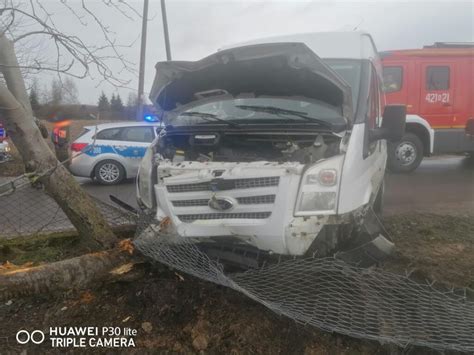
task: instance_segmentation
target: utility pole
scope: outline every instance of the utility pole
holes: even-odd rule
[[[143,118],[144,94],[144,84],[145,64],[147,32],[148,8],[149,4],[149,0],[144,0],[143,12],[142,23],[141,46],[140,55],[139,76],[138,93],[138,100],[137,115],[136,119],[140,122]]]
[[[169,37],[168,27],[166,11],[165,0],[161,0],[162,20],[163,21],[164,35],[165,42],[166,54],[167,61],[171,61],[171,55]]]

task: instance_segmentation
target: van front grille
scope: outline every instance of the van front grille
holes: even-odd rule
[[[271,216],[271,212],[251,212],[249,213],[221,213],[201,214],[197,214],[177,215],[180,221],[188,223],[199,220],[205,220],[228,219],[265,219]]]
[[[184,207],[203,206],[208,206],[209,200],[210,199],[196,199],[192,200],[180,200],[172,201],[172,203],[174,207]]]
[[[198,191],[221,191],[239,189],[260,188],[265,187],[278,186],[280,177],[261,177],[257,178],[235,179],[215,179],[209,182],[185,184],[181,184],[167,185],[166,188],[169,193],[193,192]]]
[[[209,187],[209,182],[208,182],[203,183],[187,184],[167,185],[167,191],[170,193],[188,192],[201,191],[206,191],[210,190]]]
[[[258,196],[240,197],[237,200],[239,204],[245,204],[249,205],[256,204],[273,204],[275,201],[275,195],[262,195]]]
[[[259,195],[261,196],[238,197],[237,199],[238,203],[243,205],[266,204],[274,204],[276,196],[274,195]],[[204,206],[208,206],[209,199],[194,199],[190,200],[178,200],[172,201],[173,207],[187,207]]]

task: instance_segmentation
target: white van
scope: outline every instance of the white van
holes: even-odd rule
[[[397,140],[405,130],[405,106],[387,106],[382,118],[383,102],[381,65],[372,38],[367,33],[349,32],[345,33],[314,33],[267,39],[220,51],[196,62],[170,61],[156,64],[156,76],[150,97],[155,106],[164,113],[165,127],[147,151],[140,167],[137,186],[139,202],[145,212],[153,215],[157,222],[169,220],[167,234],[179,238],[190,238],[196,243],[250,247],[261,252],[284,255],[303,255],[317,251],[319,255],[328,255],[343,240],[355,234],[350,231],[362,223],[369,208],[380,209],[386,159],[386,139]]]

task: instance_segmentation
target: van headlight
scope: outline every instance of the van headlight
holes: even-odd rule
[[[344,155],[340,155],[327,159],[308,168],[302,178],[300,189],[295,210],[295,215],[300,216],[320,214],[320,215],[329,214],[335,214],[337,210],[338,193],[340,182],[340,177]]]
[[[153,208],[154,204],[153,187],[153,164],[154,154],[152,146],[149,146],[141,162],[137,178],[137,194],[138,200],[142,202],[145,206],[149,208]]]

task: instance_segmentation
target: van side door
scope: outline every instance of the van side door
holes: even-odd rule
[[[367,141],[369,135],[365,133],[364,146],[364,158],[369,164],[367,168],[369,171],[371,188],[373,192],[377,192],[383,182],[386,160],[386,140],[378,140],[371,143]],[[383,88],[379,80],[375,67],[371,66],[371,77],[368,108],[366,123],[366,132],[380,127],[382,122],[382,110]]]
[[[363,117],[363,121],[360,121],[353,125],[351,136],[344,161],[338,209],[338,214],[344,214],[355,210],[375,200],[376,195],[381,187],[382,187],[387,156],[386,151],[386,140],[381,140],[370,142],[369,137],[369,131],[381,125],[381,110],[383,98],[381,85],[378,75],[374,66],[370,63],[363,72],[363,77],[367,77],[367,91],[363,93],[359,99],[358,111],[360,109],[359,118]]]

